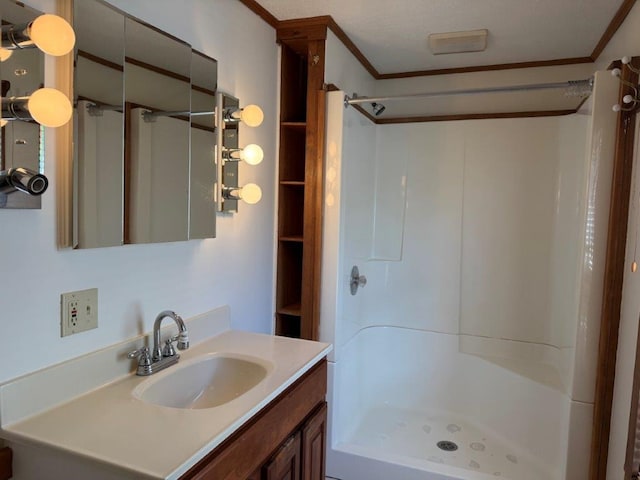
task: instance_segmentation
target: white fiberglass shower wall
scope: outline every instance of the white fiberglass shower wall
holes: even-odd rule
[[[590,103],[592,112],[556,117],[375,125],[352,108],[344,109],[342,91],[328,94],[321,339],[336,345],[330,361],[330,422],[327,475],[346,480],[401,478],[407,480],[483,479],[540,480],[580,479],[587,474],[595,384],[595,375],[615,122],[612,110],[618,84],[599,73]],[[354,297],[349,293],[349,274],[354,264],[369,281]]]

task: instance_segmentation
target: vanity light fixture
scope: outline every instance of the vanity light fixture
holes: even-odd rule
[[[20,120],[25,121],[29,121],[34,120],[41,125],[49,127],[59,127],[67,123],[71,118],[73,111],[70,100],[63,93],[58,90],[50,88],[42,88],[37,90],[29,96],[23,97],[14,97],[2,98],[2,121]]]
[[[224,110],[223,115],[224,122],[241,122],[250,127],[257,127],[261,125],[264,119],[264,114],[261,108],[256,105],[252,104],[242,108],[229,108]]]
[[[0,62],[3,62],[7,60],[12,56],[13,52],[14,51],[4,48],[0,47]]]
[[[256,204],[262,199],[262,191],[260,187],[253,183],[249,183],[241,187],[222,187],[222,199],[241,200],[248,204]]]
[[[241,108],[239,99],[219,91],[217,97],[216,115],[217,145],[215,151],[217,172],[216,193],[217,208],[219,212],[231,214],[238,212],[238,201],[241,200],[249,204],[255,204],[259,202],[262,196],[262,190],[258,185],[251,183],[241,186],[239,175],[240,171],[239,163],[243,161],[250,166],[258,165],[264,159],[264,152],[260,146],[253,144],[240,148],[239,139],[240,129],[238,123],[242,122],[248,126],[259,126],[265,117],[262,111],[257,105],[251,105]]]
[[[44,14],[29,23],[17,25],[6,25],[1,28],[1,41],[0,60],[5,61],[11,54],[5,52],[18,49],[31,48],[37,47],[45,53],[54,56],[61,56],[70,52],[75,44],[75,34],[70,24],[60,16],[49,14]]]
[[[222,148],[222,155],[225,161],[243,161],[248,164],[254,166],[260,164],[264,157],[264,153],[261,147],[255,144],[250,144],[242,149],[238,148]]]
[[[46,190],[48,186],[48,179],[44,175],[32,170],[22,167],[12,168],[8,170],[0,172],[0,194],[8,194],[16,191],[20,191],[29,195],[36,196],[42,195]]]

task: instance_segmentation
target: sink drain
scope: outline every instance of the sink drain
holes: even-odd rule
[[[452,451],[456,451],[458,448],[457,444],[451,441],[440,441],[437,443],[437,447],[442,450],[450,452]]]

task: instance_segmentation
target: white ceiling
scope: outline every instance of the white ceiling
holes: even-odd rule
[[[257,0],[260,4],[280,20],[326,15],[331,15],[338,24],[380,73],[389,73],[510,63],[590,56],[615,14],[624,0]],[[489,29],[488,47],[485,52],[433,56],[428,49],[427,37],[431,33],[484,29]]]

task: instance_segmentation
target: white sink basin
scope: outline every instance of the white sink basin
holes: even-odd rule
[[[152,376],[136,387],[133,392],[134,397],[146,402],[160,406],[184,409],[202,409],[220,406],[233,400],[247,392],[260,383],[274,367],[271,363],[255,357],[227,354],[210,354],[170,367],[165,371]]]

